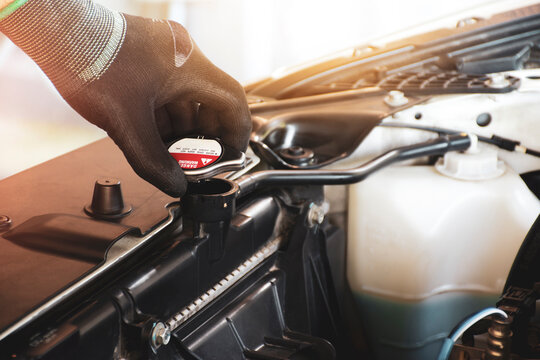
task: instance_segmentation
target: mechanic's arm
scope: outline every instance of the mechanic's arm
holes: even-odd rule
[[[89,0],[0,0],[0,30],[33,59],[51,80],[65,100],[78,112],[89,121],[104,129],[122,150],[130,164],[139,175],[170,195],[179,196],[185,191],[186,183],[180,167],[168,153],[163,142],[184,134],[195,133],[219,137],[227,144],[239,150],[245,150],[251,129],[251,121],[243,88],[233,79],[210,63],[199,50],[183,27],[175,22],[131,16],[110,10]]]
[[[4,9],[8,5],[14,2],[14,0],[0,0],[0,11]]]

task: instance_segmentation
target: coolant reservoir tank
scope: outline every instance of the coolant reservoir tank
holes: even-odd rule
[[[360,183],[350,187],[347,276],[355,297],[377,359],[436,359],[443,340],[457,323],[472,313],[487,306],[493,306],[502,290],[514,259],[526,234],[540,212],[540,203],[523,182],[518,174],[498,161],[495,154],[480,152],[447,157],[435,166],[409,166],[388,168]]]

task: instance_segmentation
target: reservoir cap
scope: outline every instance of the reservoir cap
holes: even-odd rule
[[[186,137],[173,141],[169,146],[168,151],[178,163],[183,170],[188,181],[197,181],[214,176],[220,173],[242,169],[245,165],[246,158],[244,153],[228,146],[224,144],[217,138],[207,138],[195,135]]]

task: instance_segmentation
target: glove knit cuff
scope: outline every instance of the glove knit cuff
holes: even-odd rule
[[[0,30],[32,58],[45,73],[64,97],[70,96],[90,82],[100,78],[109,67],[116,57],[124,41],[126,32],[126,21],[122,14],[105,8],[88,0],[20,0],[8,5],[0,14],[5,12],[3,20],[0,17]],[[6,15],[9,10],[10,14]]]

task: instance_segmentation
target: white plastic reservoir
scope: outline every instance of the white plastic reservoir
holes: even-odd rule
[[[436,359],[442,341],[457,323],[472,313],[487,306],[493,306],[502,291],[511,266],[523,240],[540,211],[540,202],[516,173],[509,169],[489,180],[459,180],[443,174],[431,166],[405,166],[388,168],[351,187],[349,195],[349,220],[347,277],[356,298],[369,339],[378,359]]]

